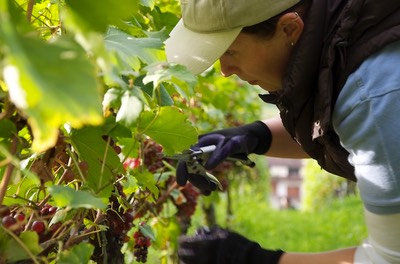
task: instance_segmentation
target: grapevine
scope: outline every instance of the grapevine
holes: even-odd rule
[[[143,158],[143,162],[146,167],[150,172],[154,173],[156,172],[164,167],[162,155],[163,149],[161,145],[156,143],[155,141],[148,138],[146,138],[143,143],[142,154]]]
[[[124,263],[125,259],[137,257],[143,262],[149,259],[148,246],[160,251],[177,239],[178,233],[138,240],[133,235],[140,230],[144,237],[148,237],[141,225],[144,221],[149,229],[157,228],[157,223],[179,225],[179,230],[186,232],[200,196],[194,186],[179,187],[175,181],[175,162],[162,159],[164,153],[177,153],[195,143],[198,133],[192,123],[202,123],[190,117],[190,113],[205,109],[200,101],[193,98],[198,79],[178,65],[168,65],[162,58],[164,39],[168,34],[166,26],[178,21],[176,3],[169,1],[159,2],[120,0],[110,5],[87,1],[86,5],[75,1],[24,1],[6,0],[0,6],[0,175],[0,263],[66,263],[70,257],[78,257],[81,263]],[[207,78],[213,78],[211,71]]]

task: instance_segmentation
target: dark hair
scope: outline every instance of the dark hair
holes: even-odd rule
[[[298,13],[300,17],[305,17],[306,14],[309,6],[310,6],[311,2],[311,0],[301,0],[301,1],[292,7],[277,15],[269,19],[257,24],[250,26],[242,28],[242,32],[249,34],[257,35],[260,37],[265,38],[269,38],[273,36],[275,32],[278,20],[279,20],[282,15],[288,13],[292,12],[296,12]]]

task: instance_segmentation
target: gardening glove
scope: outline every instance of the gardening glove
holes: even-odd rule
[[[215,227],[210,230],[203,228],[198,230],[195,236],[191,237],[185,236],[181,237],[178,242],[179,243],[178,254],[181,264],[278,264],[280,258],[284,251],[280,250],[269,250],[261,248],[258,243],[251,241],[237,233],[226,230],[219,227]]]
[[[228,157],[246,159],[248,154],[252,153],[259,154],[263,154],[267,152],[271,144],[272,136],[268,127],[261,121],[257,121],[250,124],[238,127],[225,129],[205,134],[200,136],[197,144],[192,147],[193,150],[197,150],[204,146],[215,145],[216,149],[212,152],[204,165],[205,170],[209,170],[214,168]],[[188,173],[186,162],[180,161],[177,166],[176,176],[178,185],[184,186],[188,180],[204,194],[207,195],[218,188],[216,184],[201,176]]]

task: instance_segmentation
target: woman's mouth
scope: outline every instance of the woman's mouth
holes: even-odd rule
[[[256,85],[259,83],[255,80],[251,80],[253,81],[249,81],[247,82],[252,85]]]

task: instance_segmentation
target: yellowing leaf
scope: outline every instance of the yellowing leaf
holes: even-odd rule
[[[59,127],[67,122],[73,127],[79,128],[85,124],[97,125],[103,122],[99,83],[97,82],[95,68],[93,64],[87,60],[85,52],[71,40],[62,40],[49,44],[35,38],[23,38],[10,36],[8,43],[10,47],[9,63],[4,69],[3,75],[9,90],[10,97],[14,104],[24,112],[32,128],[34,139],[32,148],[36,151],[42,151],[51,147],[55,144]]]

